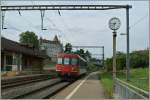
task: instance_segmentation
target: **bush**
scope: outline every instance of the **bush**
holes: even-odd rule
[[[133,51],[131,54],[130,52],[130,63],[133,69],[134,68],[143,68],[148,66],[149,62],[149,54],[148,50],[141,50],[137,51]],[[117,52],[116,61],[117,65],[116,63],[117,70],[121,70],[126,69],[126,54],[121,52]],[[113,58],[111,57],[112,58],[107,58],[105,61],[105,63],[107,67],[106,66],[107,71],[112,71],[113,67]]]

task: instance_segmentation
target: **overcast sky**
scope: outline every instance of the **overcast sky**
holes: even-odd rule
[[[46,28],[49,30],[42,31],[41,28],[41,24],[40,11],[21,11],[21,17],[17,11],[6,12],[5,15],[5,24],[4,24],[7,28],[6,30],[2,30],[2,35],[7,38],[15,41],[19,41],[19,34],[27,30],[35,32],[38,36],[49,40],[53,39],[54,35],[57,34],[63,43],[69,42],[73,45],[95,45],[104,46],[105,48],[105,53],[106,57],[111,57],[112,55],[112,32],[113,31],[108,28],[108,21],[113,17],[118,17],[121,21],[121,26],[119,30],[117,32],[117,51],[121,51],[126,52],[126,36],[121,36],[120,33],[125,33],[126,31],[126,13],[125,9],[119,9],[121,10],[93,11],[60,11],[61,15],[61,17],[58,13],[58,11],[47,11],[45,12],[44,23],[44,28]],[[90,2],[89,1],[83,2],[85,1],[77,2],[78,1],[70,2],[55,2],[45,1],[47,2],[25,1],[20,2],[18,1],[4,1],[1,3],[5,5],[28,4],[111,4],[117,4],[128,5],[126,4],[132,5],[132,9],[130,9],[130,51],[137,50],[145,49],[148,48],[149,44],[149,10],[149,5],[148,1],[105,1],[107,2],[102,1]],[[92,49],[91,52],[97,53],[101,53],[101,50]]]

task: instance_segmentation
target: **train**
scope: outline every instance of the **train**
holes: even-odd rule
[[[69,79],[74,79],[79,77],[80,75],[88,73],[87,72],[87,61],[79,55],[78,54],[68,53],[59,53],[57,56],[56,72],[58,73],[59,77],[62,77],[60,78],[64,80]]]

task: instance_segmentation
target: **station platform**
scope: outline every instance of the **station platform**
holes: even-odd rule
[[[59,93],[52,97],[52,99],[67,99],[65,100],[74,99],[107,99],[105,95],[104,94],[104,90],[102,86],[98,77],[98,73],[97,72],[93,72],[95,73],[92,73],[86,77],[77,81],[66,88]]]

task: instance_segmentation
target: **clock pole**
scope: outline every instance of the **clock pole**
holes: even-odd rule
[[[116,41],[117,33],[117,32],[115,31],[119,29],[121,25],[121,21],[118,19],[120,18],[114,17],[110,19],[109,22],[109,28],[114,31],[112,32],[113,34],[113,72],[112,70],[113,74],[113,79],[115,83],[116,73]]]
[[[117,34],[115,30],[113,32],[113,80],[115,80],[116,76],[116,40]]]
[[[114,31],[112,32],[113,34],[113,72],[112,70],[113,76],[113,90],[114,92],[112,93],[115,93],[115,86],[116,72],[116,40],[117,34],[116,30],[118,30],[120,28],[121,22],[119,19],[119,18],[114,17],[110,19],[109,22],[109,28]]]

